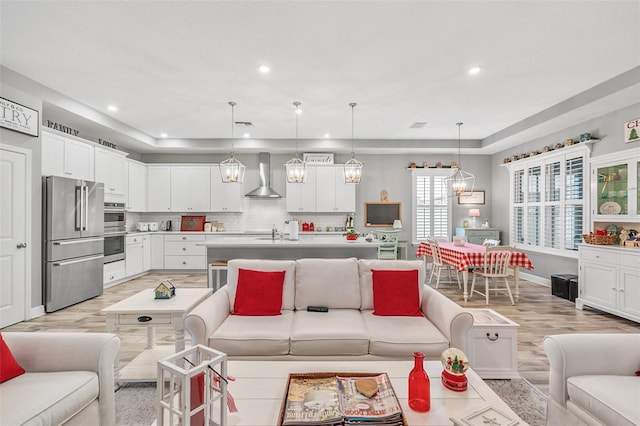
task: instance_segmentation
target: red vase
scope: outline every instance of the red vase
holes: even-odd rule
[[[409,375],[408,380],[408,389],[409,407],[413,410],[419,412],[426,412],[430,410],[430,383],[429,378],[423,367],[424,354],[420,352],[414,352],[414,366]]]

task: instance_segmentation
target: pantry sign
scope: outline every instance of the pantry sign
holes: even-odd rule
[[[626,123],[625,124],[624,136],[625,138],[625,143],[629,143],[633,142],[640,141],[640,118],[639,118]]]
[[[0,97],[0,126],[5,128],[37,137],[39,128],[39,111]]]

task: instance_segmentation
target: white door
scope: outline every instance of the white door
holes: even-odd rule
[[[26,313],[27,307],[27,296],[30,296],[30,272],[26,269],[30,258],[30,233],[27,226],[31,219],[31,208],[27,192],[31,190],[30,167],[31,157],[29,152],[2,145],[0,149],[0,197],[2,201],[0,207],[0,327],[4,327],[27,319]]]

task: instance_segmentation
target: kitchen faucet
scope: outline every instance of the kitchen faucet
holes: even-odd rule
[[[275,224],[274,223],[272,230],[272,240],[274,240],[275,242],[275,238],[276,234],[278,231]]]

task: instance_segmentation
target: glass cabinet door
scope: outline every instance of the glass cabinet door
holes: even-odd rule
[[[621,163],[597,168],[597,214],[604,215],[625,215],[629,214],[628,191],[629,186],[628,181],[629,172],[627,163]]]
[[[640,215],[640,160],[636,162],[636,174],[637,178],[636,187],[636,215]]]

